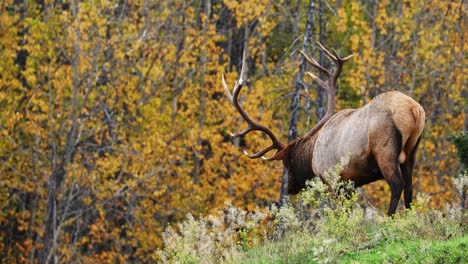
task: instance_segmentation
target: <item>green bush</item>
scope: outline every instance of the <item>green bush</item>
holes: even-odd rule
[[[460,133],[459,135],[451,134],[451,136],[450,136],[452,144],[454,144],[457,150],[457,155],[460,160],[460,161],[464,166],[465,169],[468,169],[468,133],[464,132],[466,133]]]

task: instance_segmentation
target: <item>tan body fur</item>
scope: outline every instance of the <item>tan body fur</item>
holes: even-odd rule
[[[388,92],[378,96],[368,104],[358,109],[349,109],[341,111],[330,118],[330,119],[317,133],[317,137],[314,149],[314,155],[312,163],[313,170],[316,175],[320,175],[338,163],[340,159],[349,155],[350,162],[346,167],[346,171],[342,172],[345,179],[352,179],[362,174],[361,169],[367,165],[366,162],[375,152],[380,150],[395,151],[391,149],[382,148],[379,144],[384,145],[387,140],[386,136],[393,136],[393,125],[397,128],[401,135],[401,141],[402,149],[398,156],[399,163],[403,164],[411,153],[423,129],[425,117],[424,111],[418,103],[409,97],[399,92]],[[389,123],[390,118],[393,122]]]
[[[370,103],[358,109],[349,109],[341,111],[332,116],[314,135],[302,138],[292,142],[276,155],[283,161],[290,174],[288,186],[288,192],[292,194],[298,193],[305,185],[305,181],[317,175],[323,179],[326,171],[332,168],[344,158],[349,158],[347,164],[342,164],[345,169],[341,172],[342,180],[353,180],[357,187],[384,178],[390,185],[392,192],[392,196],[389,214],[393,214],[395,210],[403,188],[405,192],[405,203],[408,208],[412,198],[412,172],[414,164],[416,148],[424,126],[425,116],[423,108],[415,101],[402,93],[394,91],[382,94],[373,99]]]

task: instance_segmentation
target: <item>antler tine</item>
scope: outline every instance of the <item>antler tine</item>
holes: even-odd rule
[[[227,96],[229,101],[232,103],[233,101],[233,99],[230,91],[225,81],[224,74],[222,74],[222,82],[226,95]]]
[[[316,42],[322,50],[323,51],[332,59],[335,61],[338,61],[338,58],[336,57],[327,50],[320,42]]]
[[[237,137],[242,136],[253,130],[253,128],[249,125],[247,128],[240,132],[233,134],[235,133],[230,133],[230,136],[233,137]]]
[[[329,71],[320,65],[315,59],[311,58],[308,57],[306,53],[301,50],[300,51],[300,52],[305,58],[309,63],[310,64],[322,72],[329,77],[330,76],[332,75]]]
[[[341,61],[341,59],[337,52],[333,47],[332,50],[332,51],[334,55],[337,60],[337,61]]]
[[[228,98],[233,104],[239,113],[248,124],[248,127],[242,131],[235,134],[229,134],[233,137],[237,137],[242,136],[246,134],[251,131],[256,130],[266,133],[270,138],[272,140],[273,144],[256,153],[252,155],[246,154],[249,158],[258,158],[270,151],[274,149],[280,150],[284,148],[285,144],[278,140],[271,130],[265,126],[261,124],[256,122],[251,118],[240,104],[238,98],[240,92],[243,86],[246,73],[246,51],[244,50],[242,61],[242,66],[238,81],[236,81],[232,94],[227,86],[223,74],[222,79],[222,83],[225,90]]]
[[[328,89],[327,84],[326,82],[320,79],[320,78],[309,72],[305,72],[319,84],[319,86],[326,90]]]
[[[307,57],[307,55],[301,52],[305,57],[308,62],[321,71],[325,73],[328,77],[326,81],[321,80],[321,79],[309,72],[307,72],[321,87],[327,90],[328,94],[328,107],[325,116],[303,137],[307,137],[312,135],[321,128],[332,115],[335,107],[335,103],[336,83],[338,77],[341,72],[344,62],[350,59],[353,55],[348,56],[344,58],[341,58],[336,50],[332,47],[332,52],[326,49],[321,43],[317,42],[318,46],[333,60],[335,60],[336,68],[332,75],[328,70],[324,71],[322,66],[318,65],[316,61]]]
[[[243,54],[241,70],[238,81],[235,84],[233,91],[233,98],[237,98],[238,95],[244,83],[244,79],[246,70],[245,67],[246,63],[246,51],[244,50]]]
[[[268,158],[264,158],[263,155],[272,150],[276,148],[275,147],[273,144],[269,146],[258,152],[254,154],[250,155],[245,151],[244,150],[244,154],[248,157],[252,159],[254,159],[262,157],[263,159],[267,159]]]
[[[355,55],[353,54],[350,55],[346,57],[341,59],[344,63],[345,62],[347,61]]]
[[[244,50],[242,62],[241,71],[239,76],[239,80],[235,83],[233,91],[233,93],[232,95],[225,81],[224,74],[222,74],[222,81],[223,87],[225,91],[229,101],[233,102],[234,104],[233,97],[237,97],[237,95],[240,91],[240,88],[238,87],[242,87],[244,80],[243,80],[245,73],[245,67],[246,55],[246,51]]]
[[[340,57],[337,52],[333,47],[332,50],[332,51],[337,59],[337,61],[342,62],[342,63],[348,61],[351,57],[355,56],[352,54],[344,58]]]
[[[242,78],[246,77],[245,76],[245,72],[246,70],[245,68],[247,55],[246,57],[246,51],[244,48],[242,62],[240,77],[240,82],[242,82]]]

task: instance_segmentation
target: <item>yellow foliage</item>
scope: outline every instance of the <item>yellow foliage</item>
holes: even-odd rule
[[[28,1],[26,6],[7,0],[0,15],[0,146],[0,258],[4,263],[28,262],[42,252],[50,204],[47,199],[56,182],[57,255],[60,261],[91,263],[152,262],[157,261],[156,249],[163,246],[161,235],[165,227],[181,220],[189,213],[196,215],[218,212],[228,200],[235,206],[250,210],[275,202],[280,195],[282,164],[248,159],[241,151],[254,152],[270,144],[269,139],[260,133],[252,133],[240,140],[230,139],[228,133],[242,130],[246,126],[230,103],[224,98],[221,77],[222,72],[230,88],[238,77],[241,43],[247,43],[249,72],[247,84],[242,91],[241,103],[254,119],[268,126],[282,138],[286,138],[289,113],[289,93],[297,78],[298,64],[295,51],[303,33],[307,1],[235,0],[190,2],[184,1],[160,1],[155,5],[142,1],[127,1],[125,5],[112,1],[87,1],[58,4],[48,0],[43,10],[38,3]],[[462,43],[466,37],[466,4],[454,1],[396,1],[382,0],[376,5],[367,1],[330,1],[323,18],[327,23],[316,26],[313,33],[323,34],[326,46],[335,47],[342,54],[351,53],[355,55],[343,71],[337,96],[338,109],[360,106],[379,93],[390,90],[400,90],[412,96],[425,107],[427,120],[417,159],[414,180],[415,191],[431,193],[433,207],[452,201],[453,193],[450,178],[456,175],[459,166],[448,138],[450,132],[463,130],[467,67],[462,63],[468,47]],[[364,187],[367,193],[383,209],[389,201],[389,188],[384,181]],[[311,111],[301,115],[298,129],[305,132],[316,118]],[[316,100],[312,85],[307,96]],[[275,54],[274,50],[281,50],[286,54]],[[291,25],[297,16],[299,24]]]

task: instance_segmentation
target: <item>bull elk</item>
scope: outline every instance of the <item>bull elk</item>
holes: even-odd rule
[[[318,43],[323,52],[335,62],[335,71],[331,72],[309,57],[305,53],[301,52],[308,62],[328,78],[323,80],[309,72],[306,73],[317,82],[319,86],[327,91],[328,101],[328,107],[325,116],[304,136],[285,144],[280,141],[270,129],[252,119],[239,103],[238,96],[245,82],[245,53],[242,63],[242,67],[239,79],[235,84],[232,95],[222,75],[222,82],[228,98],[233,104],[239,113],[248,124],[246,129],[230,136],[239,137],[255,130],[266,133],[272,139],[272,144],[255,154],[251,155],[245,153],[248,157],[253,159],[261,157],[268,161],[281,160],[288,171],[287,193],[294,195],[298,193],[305,187],[306,181],[315,176],[324,179],[326,171],[338,163],[342,157],[349,155],[349,161],[339,175],[344,180],[351,180],[358,187],[384,178],[391,188],[391,198],[387,215],[394,215],[403,190],[406,209],[411,207],[413,189],[412,184],[412,174],[417,149],[425,121],[425,111],[416,101],[400,92],[396,91],[387,92],[377,96],[369,103],[358,109],[348,109],[340,111],[333,115],[335,104],[336,82],[345,62],[349,60],[353,55],[343,58],[332,48],[332,53]],[[273,149],[278,150],[272,157],[266,158],[262,156]]]

